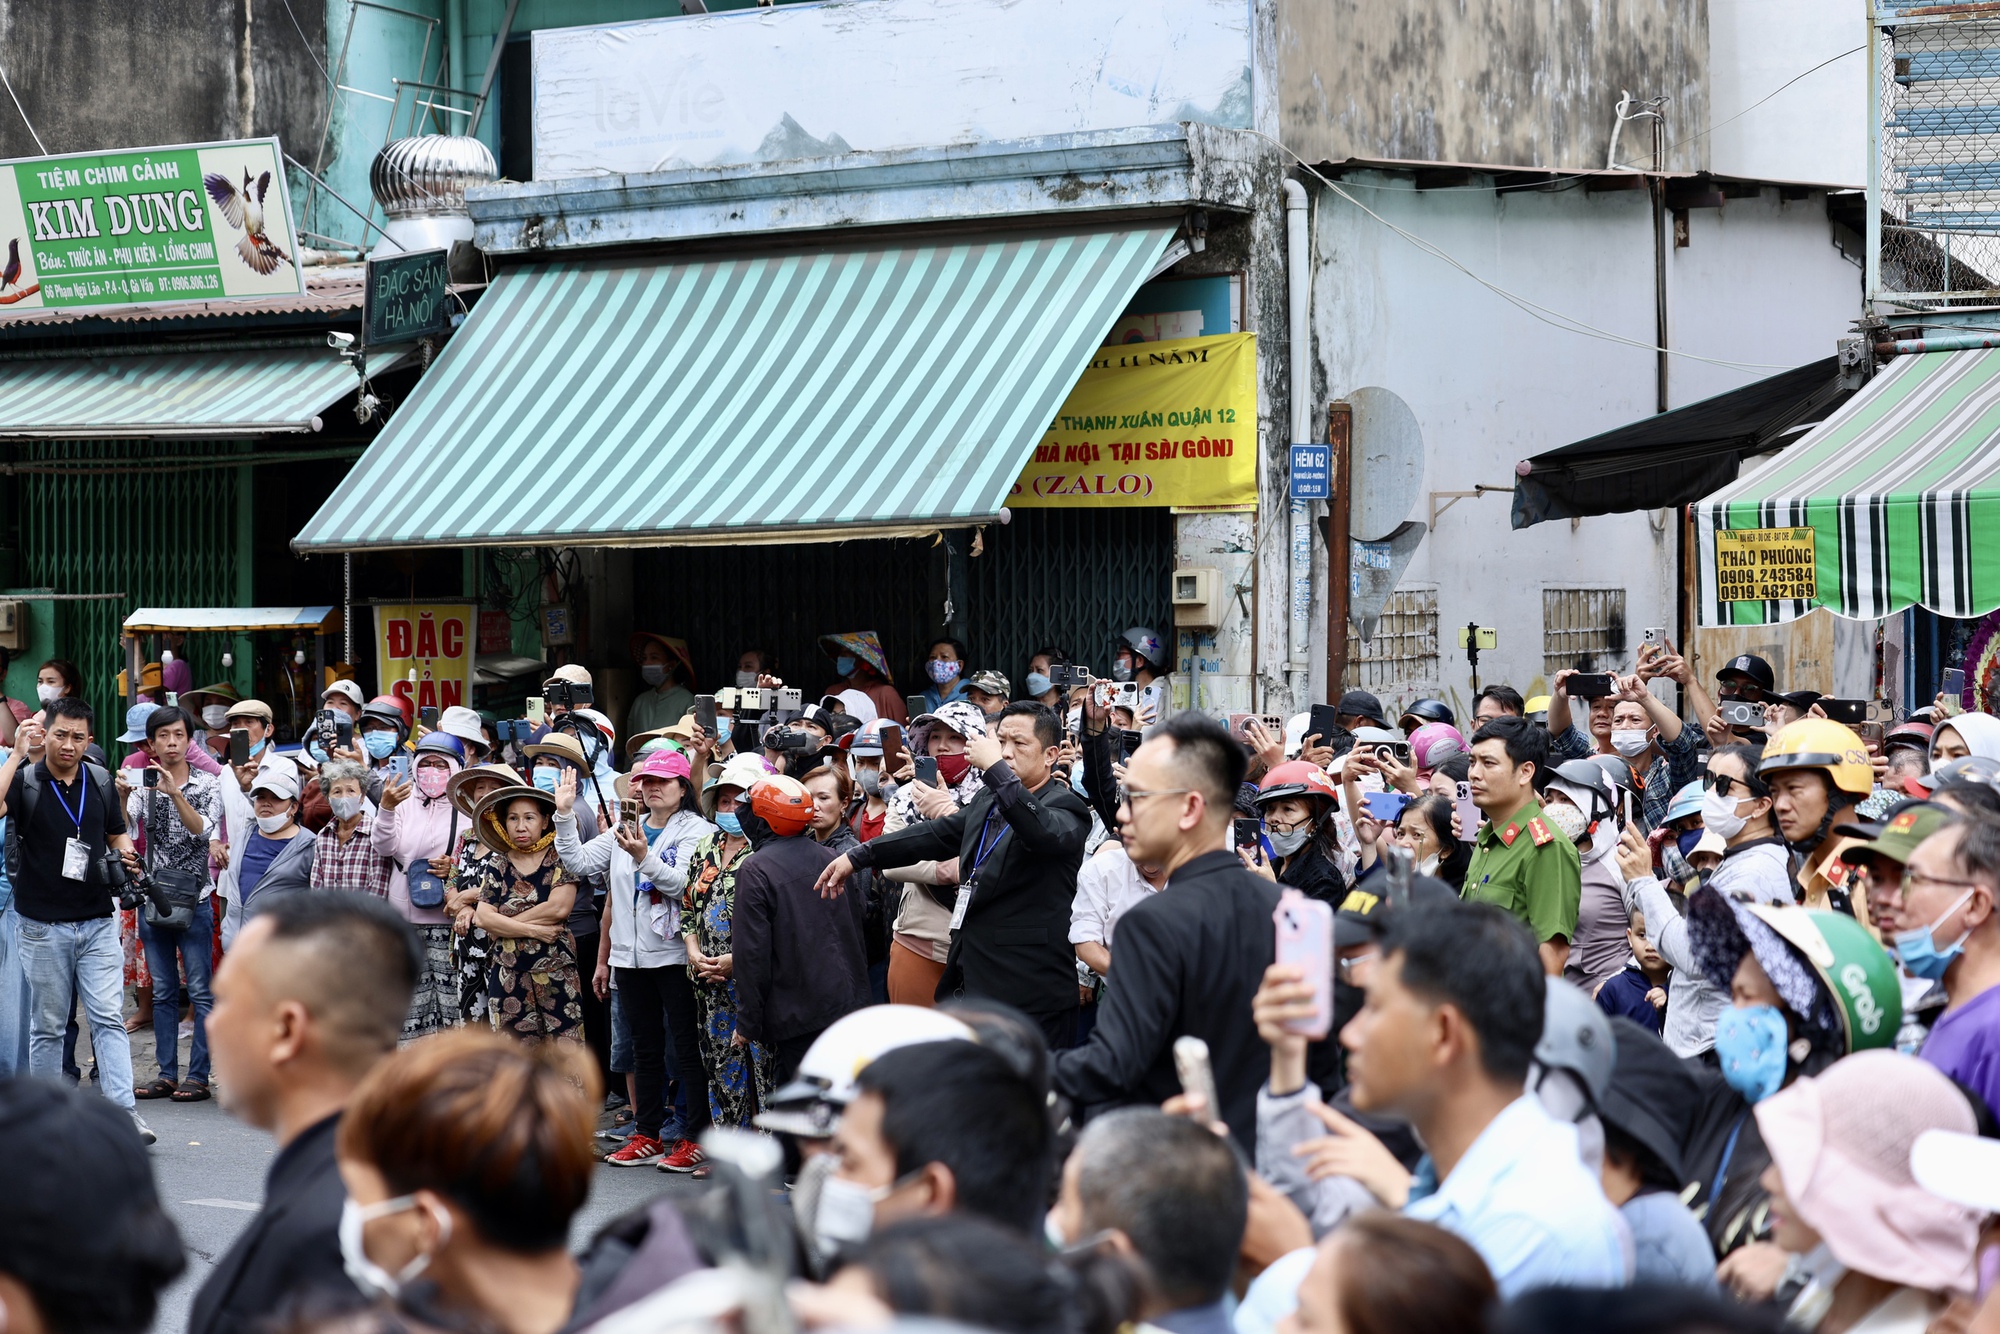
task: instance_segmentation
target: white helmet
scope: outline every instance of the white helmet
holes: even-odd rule
[[[807,1051],[793,1080],[772,1094],[772,1109],[755,1116],[754,1123],[761,1129],[819,1139],[830,1136],[843,1108],[856,1095],[859,1072],[885,1053],[903,1047],[934,1041],[975,1040],[970,1027],[945,1013],[923,1007],[893,1004],[872,1006],[848,1014],[824,1030]]]

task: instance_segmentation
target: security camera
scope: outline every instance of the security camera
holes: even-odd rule
[[[344,352],[352,348],[356,340],[352,333],[334,331],[327,334],[328,347]]]

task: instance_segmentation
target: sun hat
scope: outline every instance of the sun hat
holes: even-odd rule
[[[452,806],[464,817],[473,817],[474,805],[465,795],[473,785],[482,781],[498,780],[505,786],[529,786],[520,774],[509,765],[498,763],[487,763],[463,768],[448,779],[446,788],[447,798]]]
[[[227,706],[235,703],[241,698],[240,692],[229,682],[219,682],[180,694],[180,705],[198,714],[205,705],[202,701],[208,700]]]
[[[536,801],[553,820],[556,804],[554,795],[529,785],[506,786],[487,794],[474,808],[472,818],[480,841],[491,850],[505,856],[515,851],[499,822],[502,811],[515,800],[526,799]]]
[[[560,681],[588,686],[593,684],[591,673],[584,665],[571,663],[556,667],[546,681]]]
[[[126,711],[124,731],[114,739],[121,744],[133,744],[146,740],[145,726],[148,719],[162,706],[149,702],[143,702],[132,706]]]
[[[581,769],[589,767],[582,744],[574,736],[567,733],[551,730],[539,740],[524,747],[525,754],[531,758],[546,756],[551,756],[567,761]]]
[[[721,786],[734,786],[746,791],[756,782],[772,772],[760,755],[738,755],[731,758],[726,764],[718,766],[712,765],[702,789],[705,794]]]
[[[876,631],[869,630],[825,635],[820,638],[819,645],[828,656],[837,657],[844,653],[852,656],[869,665],[888,683],[895,683]]]
[[[920,715],[910,723],[911,747],[921,753],[928,753],[928,743],[932,728],[940,725],[968,740],[985,737],[988,733],[985,715],[967,701],[955,700],[944,704],[933,712]]]
[[[656,643],[666,650],[678,663],[682,673],[682,683],[691,689],[696,688],[694,666],[686,640],[647,631],[637,631],[630,635],[628,642],[628,652],[635,662],[639,660],[644,646],[648,643]]]
[[[1883,1280],[1927,1291],[1972,1290],[1980,1210],[1940,1198],[1921,1186],[1912,1171],[1912,1149],[1920,1134],[1933,1129],[1971,1134],[1978,1123],[1965,1096],[1944,1073],[1915,1057],[1887,1050],[1860,1052],[1836,1062],[1816,1077],[1804,1077],[1754,1106],[1758,1128],[1800,1221],[1815,1231],[1841,1265]]]
[[[1700,1081],[1658,1036],[1622,1015],[1609,1019],[1615,1053],[1609,1086],[1596,1104],[1601,1119],[1654,1154],[1677,1181],[1683,1178],[1682,1150],[1703,1103]]]
[[[483,728],[483,721],[476,711],[461,705],[454,705],[442,710],[437,731],[454,736],[463,741],[484,747],[488,744]]]

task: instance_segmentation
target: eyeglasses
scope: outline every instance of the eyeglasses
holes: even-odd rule
[[[1906,868],[1901,883],[1901,896],[1906,899],[1911,888],[1931,885],[1943,888],[1967,891],[1983,887],[1982,882],[1947,879],[1932,876],[1912,868]]]
[[[1126,788],[1123,793],[1123,804],[1130,806],[1136,806],[1137,801],[1142,798],[1190,793],[1193,789],[1172,789],[1142,790]]]
[[[1361,985],[1355,974],[1363,971],[1379,958],[1379,950],[1369,950],[1350,957],[1336,959],[1336,974],[1341,981],[1356,985]]]
[[[1756,789],[1760,784],[1749,778],[1708,771],[1702,776],[1703,787],[1726,799],[1732,795],[1732,787],[1737,784],[1741,784],[1743,788],[1742,798],[1753,798],[1764,795]]]

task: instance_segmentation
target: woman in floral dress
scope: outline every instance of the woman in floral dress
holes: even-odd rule
[[[502,786],[527,786],[519,774],[509,765],[488,763],[461,770],[448,781],[447,798],[466,820],[456,847],[449,852],[453,867],[446,879],[446,910],[454,919],[454,956],[459,970],[459,1014],[462,1022],[483,1022],[487,1016],[487,966],[491,942],[484,930],[457,925],[465,909],[477,907],[487,866],[502,857],[479,837],[476,809],[481,800]]]
[[[560,863],[555,852],[552,819],[556,799],[551,794],[529,787],[504,787],[492,792],[476,808],[479,837],[496,856],[472,868],[480,890],[479,902],[459,914],[458,922],[483,930],[491,940],[487,968],[489,1017],[497,1031],[534,1041],[583,1042],[582,990],[573,940],[566,923],[577,889],[576,881]]]
[[[737,761],[709,784],[718,831],[703,838],[695,849],[684,899],[682,926],[697,1009],[701,1055],[708,1077],[711,1116],[716,1125],[746,1127],[772,1089],[775,1071],[770,1053],[756,1044],[733,1046],[737,1008],[731,939],[735,877],[751,851],[735,812],[748,778],[746,763],[762,768],[760,761]]]

